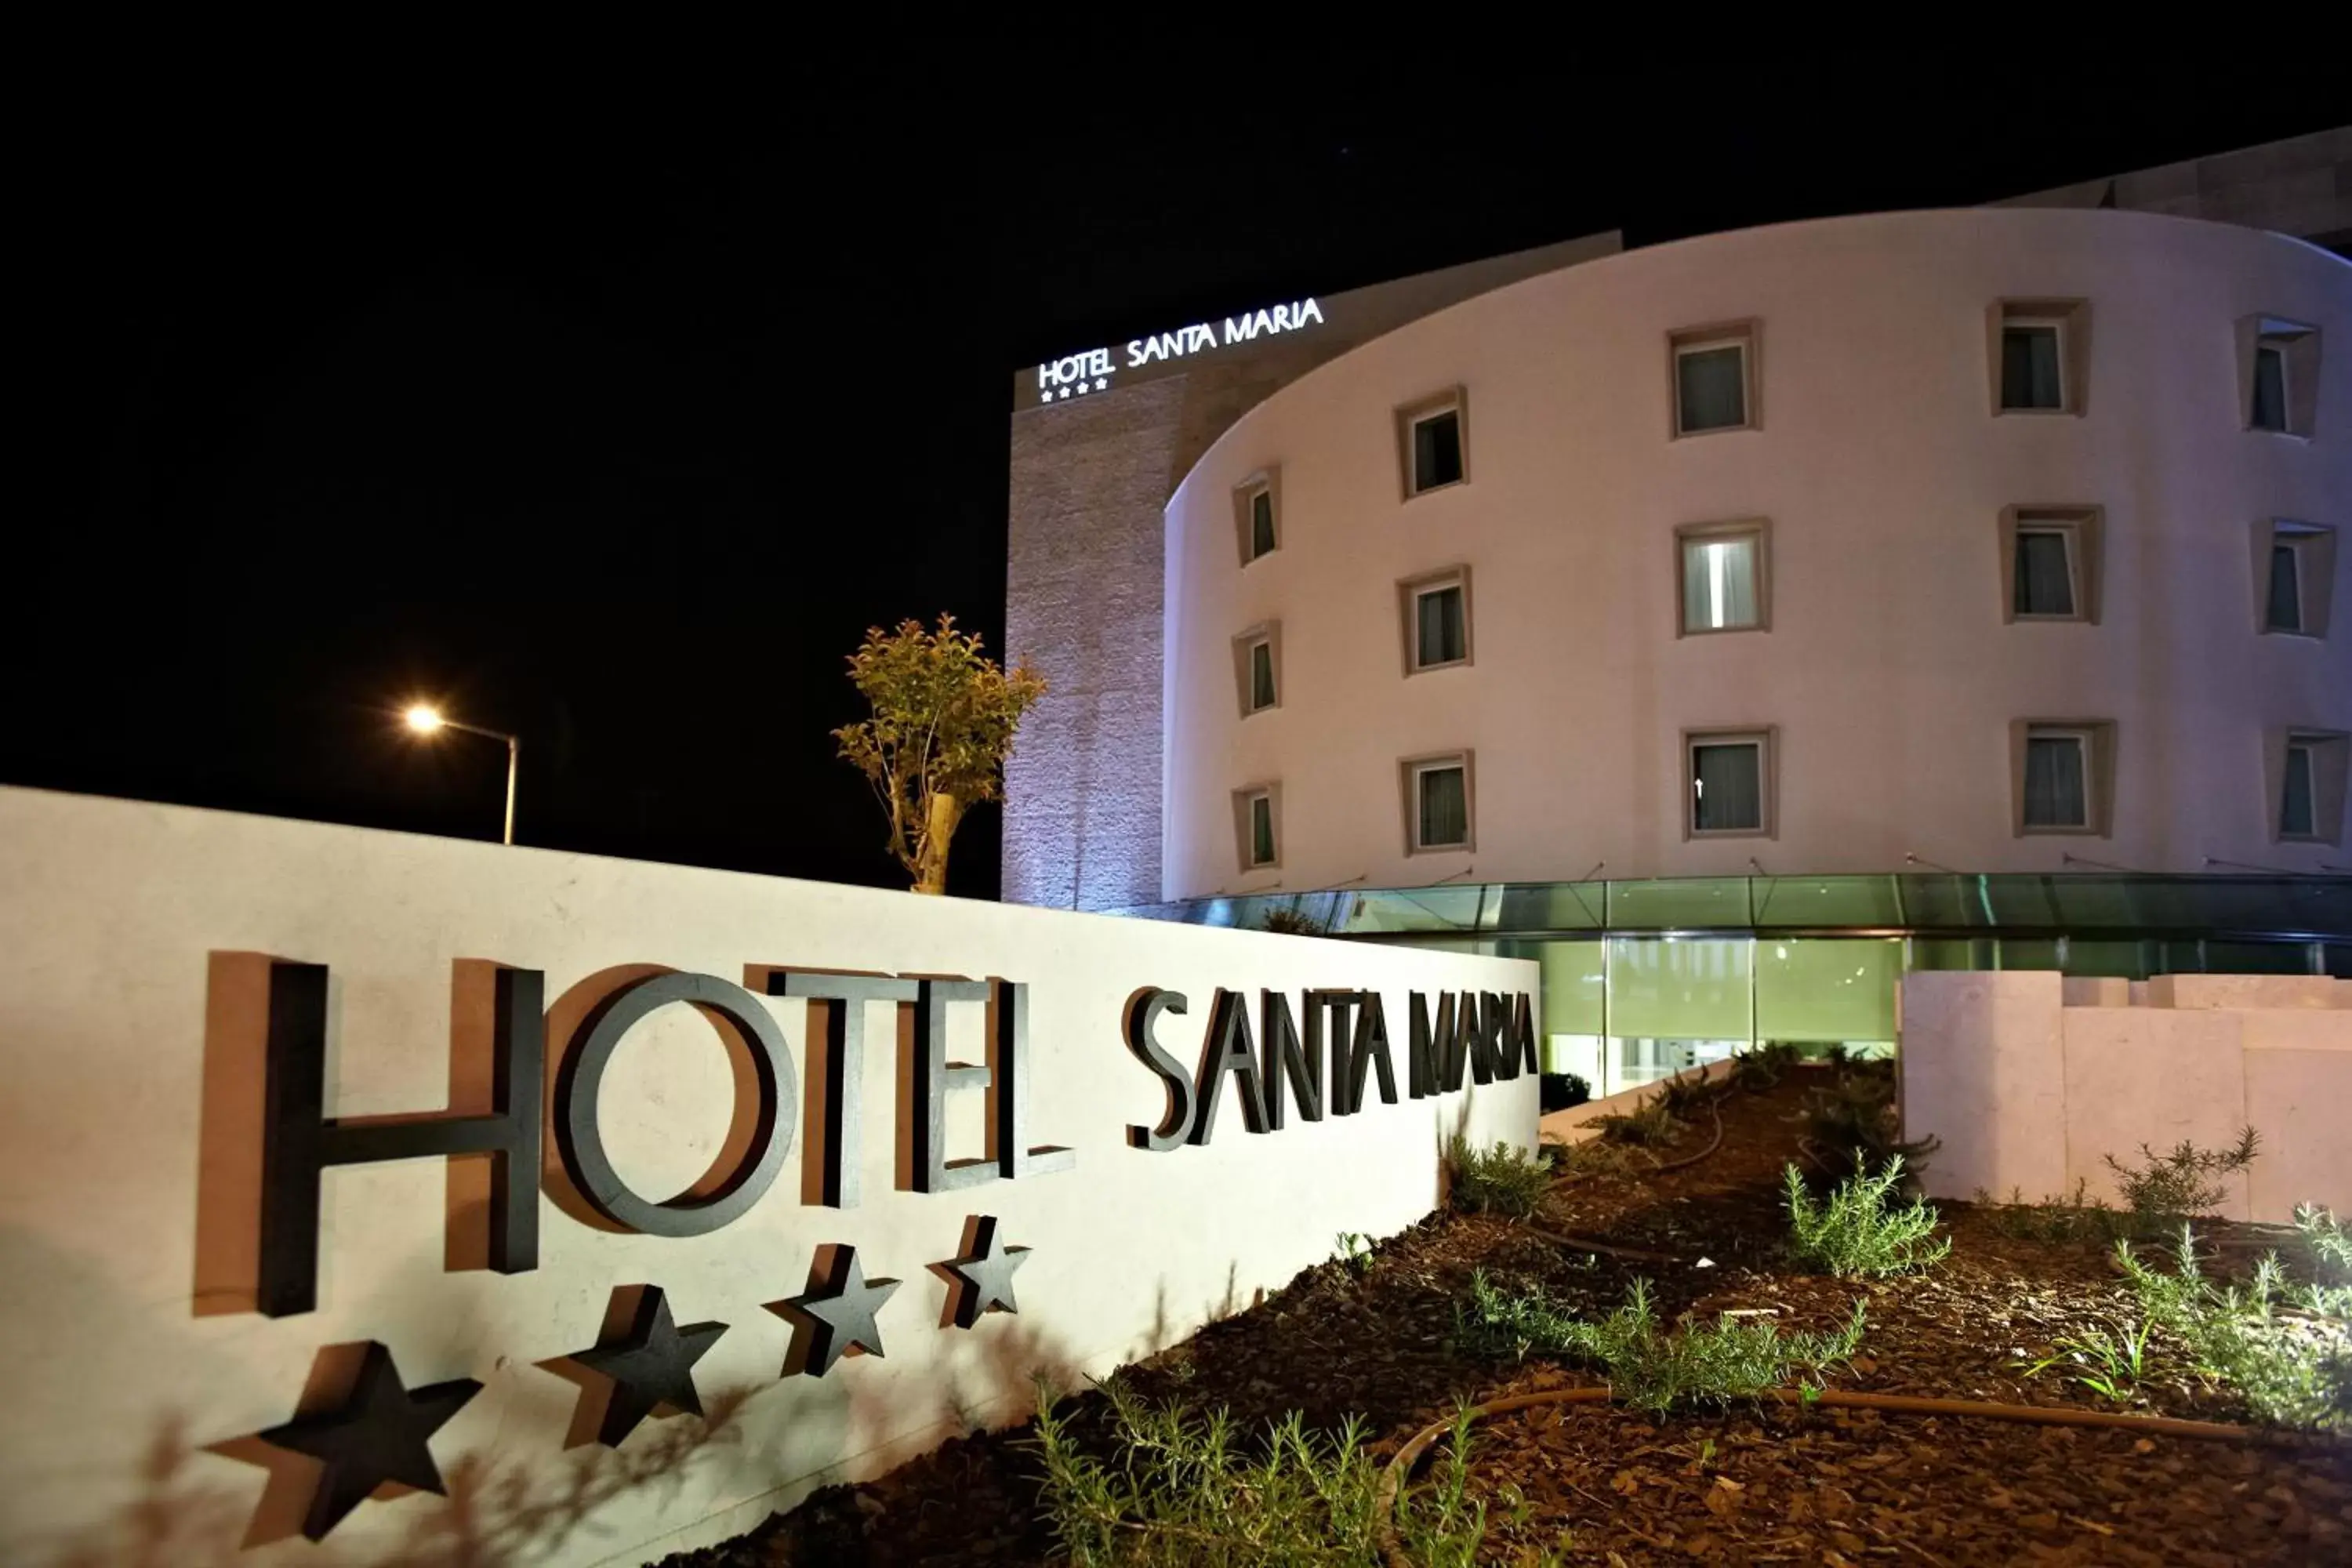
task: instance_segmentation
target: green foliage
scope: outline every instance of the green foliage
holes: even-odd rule
[[[1678,1121],[1689,1121],[1722,1091],[1720,1087],[1697,1071],[1665,1079],[1659,1084],[1656,1097],[1668,1116]]]
[[[2021,1188],[2014,1188],[2008,1201],[1997,1200],[1982,1187],[1973,1194],[1973,1203],[1986,1209],[1996,1232],[2011,1238],[2044,1242],[2096,1240],[2105,1245],[2120,1234],[2122,1216],[2087,1194],[2087,1179],[2078,1179],[2072,1194],[2047,1198],[2039,1204],[2025,1201]]]
[[[1774,1041],[1736,1056],[1733,1081],[1738,1087],[1751,1092],[1762,1092],[1777,1086],[1789,1068],[1802,1058],[1801,1049],[1792,1042]]]
[[[2298,1308],[2322,1316],[2352,1319],[2352,1236],[2329,1210],[2305,1203],[2294,1210],[2294,1219],[2311,1279],[2294,1288],[2293,1300]]]
[[[1456,1210],[1472,1213],[1497,1213],[1519,1218],[1532,1214],[1551,1183],[1550,1164],[1542,1158],[1528,1155],[1499,1139],[1485,1152],[1470,1146],[1462,1134],[1456,1133],[1448,1144],[1449,1201]]]
[[[1934,1136],[1909,1142],[1901,1140],[1894,1061],[1890,1060],[1849,1061],[1842,1055],[1832,1058],[1841,1064],[1830,1087],[1814,1090],[1809,1113],[1807,1136],[1829,1166],[1864,1173],[1882,1171],[1897,1161],[1916,1172],[1941,1144]]]
[[[2314,1312],[2309,1292],[2297,1292],[2274,1254],[2262,1258],[2246,1283],[2220,1285],[2204,1279],[2191,1226],[2182,1224],[2168,1273],[2140,1260],[2128,1239],[2117,1242],[2116,1261],[2145,1312],[2186,1346],[2198,1371],[2236,1390],[2256,1418],[2273,1425],[2323,1430],[2352,1430],[2352,1321],[2339,1311]]]
[[[2126,1401],[2147,1372],[2149,1342],[2157,1322],[2153,1315],[2144,1312],[2136,1327],[2126,1327],[2112,1332],[2103,1328],[2092,1328],[2081,1335],[2062,1337],[2055,1342],[2055,1353],[2024,1367],[2024,1374],[2032,1377],[2060,1364],[2067,1366],[2070,1380],[2119,1404]]]
[[[2224,1150],[2203,1150],[2185,1140],[2168,1153],[2158,1154],[2144,1142],[2140,1147],[2140,1163],[2128,1166],[2111,1153],[2103,1157],[2118,1180],[2124,1203],[2133,1218],[2135,1234],[2144,1237],[2165,1234],[2187,1219],[2210,1214],[2227,1197],[2225,1177],[2244,1171],[2259,1154],[2260,1134],[2250,1125],[2242,1129],[2237,1143]]]
[[[1815,1374],[1848,1360],[1858,1347],[1864,1327],[1865,1303],[1858,1299],[1847,1322],[1832,1333],[1783,1333],[1776,1323],[1722,1315],[1710,1326],[1684,1323],[1676,1333],[1662,1331],[1645,1279],[1635,1279],[1625,1302],[1597,1321],[1577,1318],[1538,1292],[1505,1295],[1481,1271],[1475,1275],[1467,1311],[1457,1307],[1457,1342],[1477,1352],[1522,1357],[1531,1352],[1560,1356],[1591,1364],[1605,1372],[1615,1398],[1638,1408],[1660,1413],[1678,1405],[1725,1405],[1783,1385],[1797,1372]]]
[[[1274,933],[1315,936],[1328,935],[1330,928],[1324,922],[1296,910],[1276,908],[1266,910],[1260,923],[1260,930]]]
[[[1108,1461],[1087,1451],[1042,1389],[1035,1439],[1046,1470],[1040,1500],[1071,1563],[1082,1568],[1357,1568],[1380,1561],[1377,1498],[1381,1466],[1365,1451],[1362,1418],[1351,1416],[1335,1434],[1310,1431],[1297,1412],[1271,1426],[1263,1445],[1246,1445],[1224,1409],[1199,1415],[1177,1402],[1150,1405],[1114,1380],[1102,1385],[1114,1418]],[[1466,1408],[1456,1416],[1450,1449],[1425,1489],[1399,1498],[1394,1520],[1411,1561],[1441,1568],[1471,1568],[1486,1534],[1485,1508],[1466,1500],[1471,1421]]]
[[[1605,1114],[1592,1120],[1606,1142],[1653,1148],[1671,1142],[1682,1127],[1668,1107],[1664,1091],[1638,1100],[1629,1112]]]
[[[1024,663],[1008,673],[982,654],[981,637],[955,631],[952,616],[941,615],[936,632],[909,618],[889,633],[874,626],[848,661],[850,679],[872,709],[872,718],[833,731],[842,756],[867,777],[889,820],[889,850],[915,879],[917,891],[943,892],[949,844],[965,809],[976,802],[1001,798],[1003,765],[1023,714],[1045,690],[1045,682]]]
[[[1815,1201],[1796,1164],[1784,1168],[1785,1205],[1790,1219],[1793,1255],[1801,1260],[1821,1264],[1841,1278],[1877,1278],[1934,1266],[1950,1252],[1950,1239],[1930,1242],[1938,1222],[1937,1211],[1922,1201],[1898,1205],[1892,1200],[1903,1175],[1903,1159],[1896,1153],[1877,1174],[1860,1173],[1837,1184],[1826,1200]]]
[[[1370,1247],[1370,1237],[1360,1233],[1340,1232],[1335,1238],[1335,1258],[1352,1274],[1360,1278],[1369,1273],[1376,1258]]]

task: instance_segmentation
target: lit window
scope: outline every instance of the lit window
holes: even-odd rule
[[[2103,513],[2096,508],[2009,508],[2000,516],[2005,618],[2011,621],[2098,621],[2097,590]]]
[[[1234,792],[1236,838],[1240,868],[1244,872],[1279,867],[1279,784],[1257,784]]]
[[[1765,525],[1759,521],[1689,525],[1677,530],[1681,632],[1685,635],[1718,631],[1761,629],[1767,627],[1767,541]]]
[[[2082,300],[2002,300],[1993,306],[1993,405],[1997,414],[2082,414],[2089,345],[2089,309]]]
[[[2317,327],[2271,317],[2250,317],[2241,322],[2242,405],[2248,429],[2304,437],[2312,435],[2316,405],[2321,335]]]
[[[1769,836],[1771,829],[1771,735],[1769,731],[1696,732],[1685,736],[1685,774],[1687,781],[1686,831],[1689,837]]]
[[[2277,836],[2281,840],[2336,844],[2341,841],[2346,793],[2347,754],[2352,754],[2352,738],[2340,731],[2289,731],[2285,737],[2277,816]]]
[[[1679,331],[1670,336],[1675,391],[1675,434],[1678,437],[1756,426],[1756,335],[1753,322]]]
[[[2107,774],[2114,748],[2112,724],[2103,721],[2028,721],[2020,726],[2017,823],[2020,833],[2104,834],[2110,787]]]
[[[1407,499],[1467,481],[1466,398],[1459,387],[1397,411],[1401,467]]]
[[[1407,674],[1466,664],[1471,661],[1469,569],[1459,565],[1399,584]]]
[[[1234,639],[1236,686],[1241,715],[1245,718],[1280,706],[1280,624],[1267,623],[1244,632]]]
[[[1280,545],[1280,500],[1279,470],[1269,468],[1253,476],[1234,489],[1234,508],[1237,541],[1241,563],[1244,566],[1276,551]]]
[[[2256,541],[2261,630],[2268,634],[2317,637],[2327,636],[2335,571],[2335,530],[2326,527],[2275,519],[2256,524]]]
[[[1469,850],[1473,843],[1471,761],[1468,753],[1452,753],[1441,756],[1413,759],[1403,763],[1408,853]]]

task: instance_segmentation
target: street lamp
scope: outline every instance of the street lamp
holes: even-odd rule
[[[510,847],[513,843],[516,789],[519,766],[519,738],[514,735],[468,724],[446,718],[429,704],[416,703],[407,709],[404,716],[408,728],[420,734],[431,734],[446,728],[504,742],[508,750],[508,768],[503,842]]]

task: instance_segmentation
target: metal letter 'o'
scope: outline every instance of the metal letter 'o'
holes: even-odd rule
[[[789,1110],[798,1102],[797,1079],[776,1022],[756,997],[740,986],[712,975],[672,973],[649,976],[614,992],[583,1020],[558,1078],[555,1130],[565,1167],[582,1195],[603,1215],[642,1233],[672,1237],[700,1235],[719,1229],[742,1215],[767,1192],[790,1151],[793,1136]],[[631,1189],[614,1169],[603,1144],[598,1118],[601,1080],[614,1052],[630,1027],[657,1009],[673,1003],[688,1003],[721,1013],[737,1026],[749,1048],[760,1100],[752,1140],[729,1177],[708,1196],[654,1203]]]

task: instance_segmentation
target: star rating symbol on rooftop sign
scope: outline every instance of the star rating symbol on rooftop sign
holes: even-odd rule
[[[1097,377],[1090,384],[1081,379],[1075,386],[1065,386],[1055,390],[1041,391],[1040,403],[1049,404],[1058,400],[1067,400],[1074,391],[1082,396],[1090,391],[1097,392],[1108,390],[1108,377]]]

